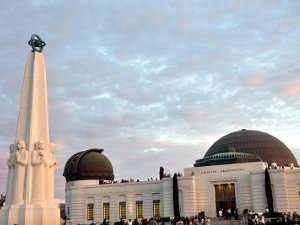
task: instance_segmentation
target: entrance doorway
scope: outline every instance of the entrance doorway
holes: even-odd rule
[[[227,213],[229,208],[231,213],[231,215],[228,216],[232,216],[236,209],[236,206],[235,187],[234,183],[228,183],[224,184],[214,184],[215,190],[216,208],[217,216],[221,216],[219,214],[220,209],[221,210],[223,211],[223,216],[226,215],[225,212]]]

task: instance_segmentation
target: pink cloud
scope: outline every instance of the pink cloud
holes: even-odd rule
[[[245,84],[253,86],[259,85],[263,83],[264,79],[262,75],[252,75],[254,76],[249,76],[244,80]]]
[[[287,96],[300,94],[300,80],[297,80],[292,83],[290,83],[285,87],[283,89],[283,94]]]
[[[61,128],[60,127],[58,134],[57,140],[55,140],[55,149],[57,152],[57,154],[61,154],[63,151],[65,141],[64,143],[64,141],[63,132]]]
[[[298,25],[300,22],[300,16],[294,16],[296,17],[292,17],[287,20],[287,23],[291,25]]]

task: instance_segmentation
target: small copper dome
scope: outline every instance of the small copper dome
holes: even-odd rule
[[[276,162],[278,166],[288,166],[291,162],[296,166],[298,166],[297,160],[293,154],[290,150],[285,144],[275,137],[267,133],[259,131],[253,130],[249,130],[243,129],[243,130],[230,133],[224,136],[218,140],[209,148],[204,157],[205,158],[220,153],[228,151],[229,148],[234,148],[238,152],[246,153],[259,156],[262,161],[266,162],[270,165],[274,162]]]
[[[66,179],[66,181],[81,180],[87,180],[96,179],[100,181],[103,180],[113,180],[114,178],[113,169],[112,165],[110,161],[106,156],[102,154],[103,149],[92,148],[85,151],[79,152],[70,157],[65,166],[63,175]]]

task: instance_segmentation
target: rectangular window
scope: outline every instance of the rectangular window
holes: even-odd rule
[[[110,212],[110,210],[109,203],[103,203],[103,219],[109,220]]]
[[[160,217],[160,200],[153,200],[153,217],[156,218]]]
[[[90,204],[88,204],[87,207],[87,220],[94,220],[94,204],[92,203]]]
[[[119,202],[119,218],[122,219],[120,218],[125,219],[126,219],[126,202]]]
[[[136,201],[136,218],[143,218],[144,217],[143,214],[143,201]]]

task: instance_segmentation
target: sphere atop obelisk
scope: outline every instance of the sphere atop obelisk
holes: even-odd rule
[[[36,52],[42,52],[43,48],[46,44],[41,38],[38,34],[32,34],[31,38],[28,42],[29,46],[30,44],[32,48],[32,52],[38,51]]]

